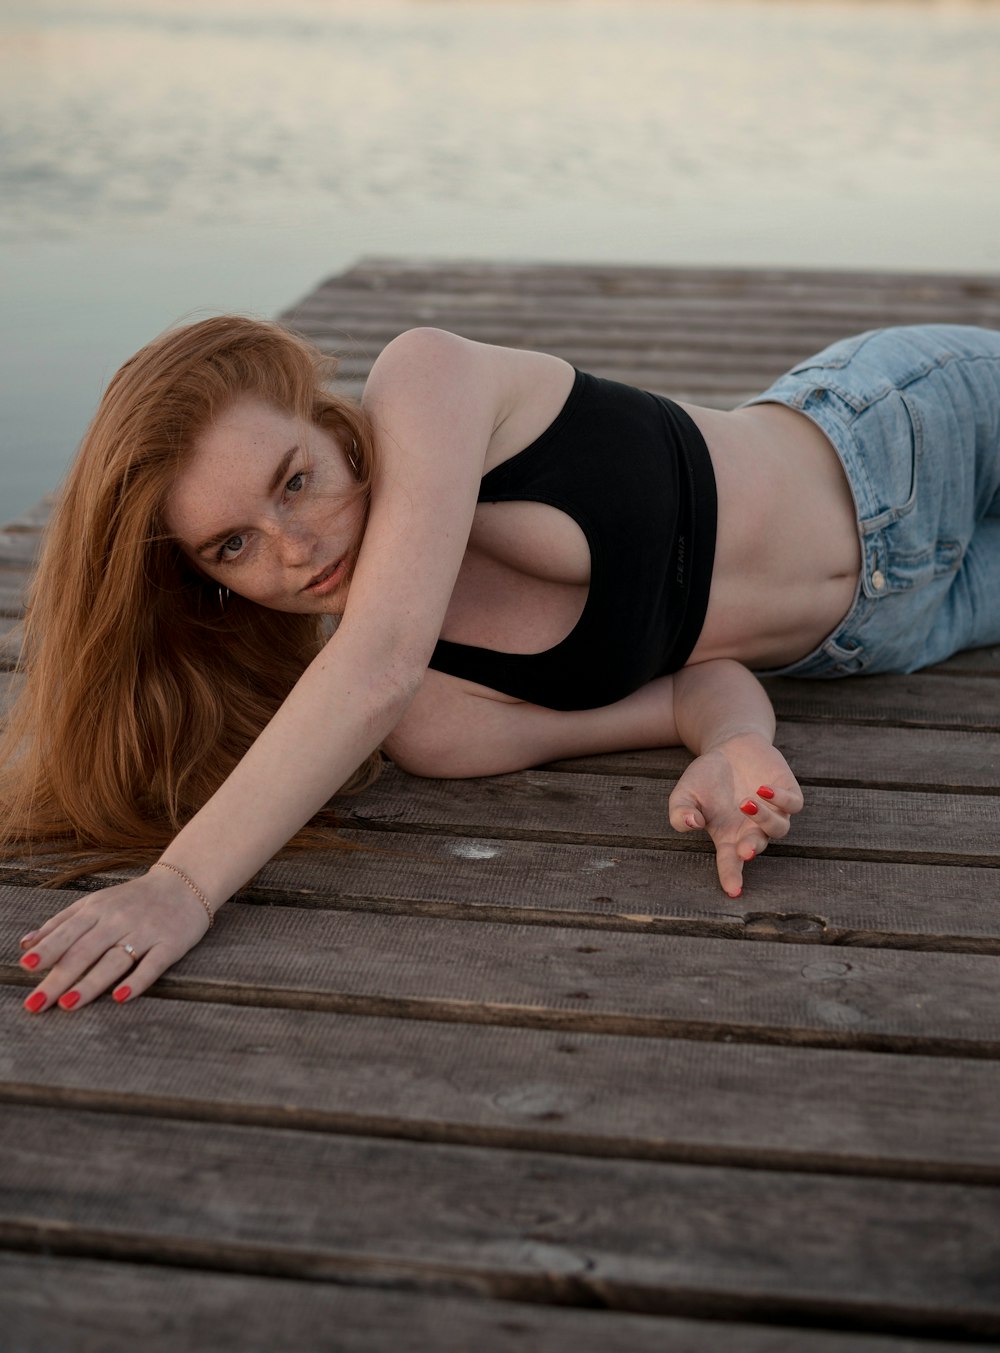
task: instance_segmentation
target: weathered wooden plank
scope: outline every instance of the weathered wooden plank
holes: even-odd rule
[[[653,289],[744,294],[756,290],[781,297],[824,288],[838,295],[857,289],[863,300],[885,290],[889,295],[952,296],[960,300],[1000,295],[1000,277],[994,274],[758,267],[664,267],[659,265],[579,264],[495,263],[483,260],[458,260],[437,264],[429,259],[366,255],[346,271],[320,284],[342,283],[346,285],[390,287],[397,291],[433,285],[436,289],[462,291],[489,283],[504,285],[521,295],[534,284],[551,289],[588,290],[599,288],[618,294],[648,295]]]
[[[0,670],[0,715],[8,708],[23,685],[23,677],[10,671]]]
[[[56,493],[48,493],[35,506],[21,513],[14,518],[0,522],[0,526],[5,534],[16,533],[37,534],[48,520],[57,497]]]
[[[725,294],[702,291],[668,291],[609,295],[573,289],[548,289],[532,279],[521,292],[497,282],[461,292],[438,286],[436,276],[410,292],[385,294],[362,284],[352,288],[336,278],[285,311],[280,318],[290,323],[326,320],[349,334],[352,316],[382,317],[403,328],[445,316],[480,316],[484,322],[534,314],[538,323],[569,320],[572,315],[596,327],[602,317],[634,318],[638,330],[653,317],[662,317],[661,331],[668,331],[689,316],[694,330],[724,329],[726,317],[737,327],[753,325],[776,336],[817,334],[842,336],[876,327],[919,322],[967,322],[994,328],[1000,308],[998,293],[975,300],[892,295],[873,296],[870,302],[845,293],[804,289],[799,295]]]
[[[828,322],[825,328],[799,326],[800,332],[776,331],[753,322],[708,326],[703,317],[700,325],[673,313],[669,319],[647,315],[644,325],[631,324],[629,316],[607,315],[590,330],[581,327],[579,316],[549,316],[545,322],[532,322],[530,315],[491,316],[478,310],[466,312],[453,309],[433,313],[422,306],[420,320],[454,318],[467,336],[514,346],[534,345],[545,350],[584,352],[591,364],[640,364],[652,370],[668,366],[707,378],[718,372],[781,370],[810,355],[811,350],[802,344],[814,342],[814,335],[844,334],[842,329]],[[307,316],[313,335],[332,345],[344,363],[354,363],[363,371],[384,344],[400,332],[399,321],[363,313],[348,316],[318,312]]]
[[[408,776],[390,766],[362,798],[344,800],[344,822],[365,829],[456,832],[469,835],[602,843],[611,848],[632,845],[672,852],[709,852],[712,846],[706,833],[675,833],[666,818],[669,786],[644,776],[625,781],[620,777],[535,770],[476,780],[432,780]],[[1000,867],[1000,796],[993,794],[941,794],[814,786],[790,836],[768,847],[773,853],[820,854],[841,859],[895,859],[928,863],[958,863]]]
[[[23,634],[23,627],[20,621],[10,617],[0,617],[0,671],[7,668],[13,668],[17,662],[21,649]],[[0,711],[4,707],[5,691],[0,683]]]
[[[922,306],[865,312],[847,307],[816,310],[815,305],[785,312],[719,304],[707,307],[702,301],[651,303],[632,312],[632,303],[613,306],[591,299],[549,301],[534,297],[533,305],[546,304],[546,317],[540,321],[527,307],[492,298],[463,303],[430,296],[416,299],[409,307],[388,306],[376,296],[331,292],[328,297],[311,300],[283,315],[283,322],[316,338],[321,346],[348,356],[373,357],[382,344],[407,328],[429,325],[512,346],[554,351],[579,350],[591,365],[599,364],[602,352],[614,366],[624,362],[656,367],[646,359],[651,350],[679,358],[701,355],[701,376],[711,378],[718,362],[731,367],[741,359],[750,371],[779,373],[840,338],[877,327],[899,324],[956,321],[954,310],[943,308],[936,312]],[[999,303],[989,313],[975,316],[986,327],[996,327],[1000,314]]]
[[[775,741],[803,786],[820,784],[888,790],[913,789],[946,792],[971,789],[993,793],[1000,791],[1000,734],[943,730],[915,727],[885,728],[828,722],[804,723],[786,720],[779,723]],[[636,774],[671,779],[682,774],[692,755],[680,746],[576,758],[550,763],[546,769],[624,776]]]
[[[840,320],[802,315],[776,329],[770,316],[747,311],[724,324],[722,316],[688,308],[679,313],[674,307],[633,315],[627,306],[602,309],[599,322],[580,324],[588,316],[568,307],[565,316],[559,306],[539,317],[537,309],[466,307],[444,302],[420,302],[403,315],[376,296],[340,305],[336,292],[328,300],[308,300],[291,312],[296,322],[308,326],[311,336],[347,360],[368,361],[409,322],[448,327],[449,322],[460,326],[465,336],[508,346],[561,350],[566,347],[578,347],[596,361],[604,353],[608,361],[650,359],[651,354],[663,352],[678,359],[689,358],[708,377],[718,361],[731,366],[740,359],[756,372],[766,362],[775,369],[783,369],[814,352],[817,338],[826,343],[845,334]]]
[[[529,305],[494,300],[464,304],[430,296],[418,300],[407,309],[389,308],[380,297],[331,292],[328,298],[312,298],[286,315],[286,322],[297,328],[306,327],[312,336],[347,359],[371,361],[381,347],[403,329],[422,324],[459,328],[467,336],[510,346],[585,352],[590,363],[640,364],[655,370],[660,363],[690,367],[707,379],[718,369],[781,372],[834,340],[871,327],[874,316],[851,311],[837,314],[807,310],[778,317],[770,310],[706,308],[699,302],[667,302],[638,309],[630,302],[612,306],[592,300],[556,301],[539,316],[537,299]],[[924,313],[898,314],[896,320],[935,319]],[[936,319],[954,319],[952,313],[942,312]],[[884,326],[887,317],[880,311],[877,321]]]
[[[998,278],[941,280],[807,271],[776,273],[758,270],[707,272],[693,269],[609,270],[568,267],[562,269],[527,266],[464,269],[416,263],[409,271],[393,268],[387,272],[364,264],[320,284],[305,300],[314,302],[333,295],[361,300],[378,297],[402,310],[415,301],[435,301],[468,307],[497,306],[507,310],[526,310],[532,305],[545,314],[563,305],[584,305],[640,314],[669,303],[689,307],[700,306],[706,314],[726,309],[734,313],[756,310],[780,319],[785,314],[810,314],[818,323],[831,313],[850,311],[882,322],[887,309],[924,310],[975,323],[983,312],[992,313],[1000,299]]]
[[[762,856],[745,870],[743,897],[731,900],[722,891],[706,857],[645,850],[499,839],[397,834],[389,842],[383,834],[343,831],[343,839],[363,849],[311,852],[268,863],[239,895],[241,899],[282,905],[533,924],[558,924],[596,929],[824,945],[1000,954],[1000,916],[996,904],[997,874],[993,869]],[[0,879],[11,884],[43,883],[55,870],[0,861]],[[31,927],[65,903],[65,894],[40,890],[30,910]],[[126,869],[96,873],[86,886],[106,886],[131,875]]]
[[[0,569],[0,615],[17,617],[23,610],[25,593],[30,577],[30,571],[22,569]]]
[[[443,1280],[456,1291],[680,1315],[876,1326],[882,1331],[985,1337],[1000,1334],[1000,1192],[990,1188],[617,1160],[331,1136],[326,1134],[157,1120],[76,1110],[59,1112],[6,1104],[0,1112],[7,1148],[0,1159],[0,1235],[6,1246],[44,1246],[48,1252],[181,1262],[203,1268],[427,1287]]]
[[[923,670],[930,673],[957,676],[978,675],[1000,677],[1000,645],[986,648],[966,650],[953,656],[942,663]]]
[[[780,943],[735,944],[722,939],[546,926],[527,926],[433,918],[251,906],[231,901],[220,914],[211,943],[197,946],[161,979],[159,989],[196,997],[309,1009],[655,1037],[675,1037],[995,1058],[1000,1056],[1000,957],[855,948],[837,955]],[[1,887],[0,953],[9,956],[0,977],[29,981],[14,964],[18,937],[57,908],[33,890]],[[59,1010],[37,1019],[64,1017]]]
[[[843,336],[889,322],[884,310],[876,316],[851,310],[827,314],[814,306],[776,316],[771,308],[706,307],[699,302],[667,301],[640,306],[630,302],[613,306],[588,298],[522,303],[501,298],[461,302],[428,294],[402,307],[373,294],[330,292],[328,296],[311,298],[282,316],[285,323],[313,337],[325,351],[372,360],[383,345],[402,330],[425,324],[511,346],[556,351],[569,344],[591,355],[606,352],[635,363],[653,347],[702,353],[702,378],[711,379],[717,357],[724,361],[741,355],[751,371],[778,373]],[[937,317],[914,307],[910,313],[896,312],[894,322],[954,320],[956,315],[943,310]],[[539,315],[539,303],[545,304],[545,316]]]
[[[0,1055],[0,1100],[145,1113],[149,1115],[593,1155],[965,1182],[1000,1183],[1000,1064],[981,1061],[598,1035],[142,998],[123,1012],[107,998],[88,1008],[85,1018],[41,1022],[18,1014],[19,990],[0,988],[6,1031]]]
[[[364,277],[333,277],[287,308],[284,314],[326,319],[349,332],[350,319],[405,323],[413,315],[447,313],[495,319],[499,325],[514,321],[538,328],[576,316],[607,317],[621,328],[626,339],[628,322],[634,320],[636,340],[647,330],[656,337],[649,320],[662,316],[661,332],[669,334],[689,318],[695,331],[724,330],[722,316],[730,315],[738,332],[750,325],[779,338],[840,328],[841,337],[851,330],[844,325],[854,323],[859,331],[888,323],[940,319],[962,322],[989,322],[1000,307],[1000,286],[977,298],[885,290],[866,295],[819,285],[803,287],[797,292],[778,290],[725,291],[695,284],[687,286],[672,281],[631,292],[605,290],[595,286],[547,285],[544,279],[528,278],[520,285],[508,285],[496,278],[460,290],[449,286],[445,277],[431,271],[422,284],[399,290],[379,287]]]
[[[9,568],[24,569],[33,567],[39,551],[41,538],[40,533],[34,532],[11,532],[0,529],[0,568]]]
[[[336,1346],[336,1353],[518,1353],[660,1353],[832,1353],[967,1353],[969,1344],[898,1337],[647,1316],[597,1309],[580,1310],[509,1301],[486,1301],[423,1293],[224,1273],[196,1273],[188,1269],[79,1258],[68,1259],[0,1252],[0,1321],[15,1353],[61,1353],[80,1348],[84,1330],[95,1353],[178,1353],[179,1349],[204,1350],[209,1343],[213,1353],[311,1353]]]
[[[395,835],[389,843],[370,834],[345,832],[345,837],[367,847],[361,851],[325,852],[268,863],[252,883],[247,894],[264,901],[376,910],[384,913],[484,918],[531,924],[552,923],[653,933],[871,948],[878,947],[1000,954],[1000,915],[996,906],[997,872],[991,869],[762,856],[746,868],[744,896],[733,900],[722,892],[710,862],[691,855],[664,856],[656,852],[479,838]]]
[[[997,680],[993,677],[967,676],[958,681],[952,677],[920,672],[909,675],[854,676],[847,679],[806,681],[787,678],[769,678],[763,681],[780,718],[809,719],[824,718],[892,726],[918,725],[947,728],[978,728],[993,732],[1000,730],[1000,709]]]

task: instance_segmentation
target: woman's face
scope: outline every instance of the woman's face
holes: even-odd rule
[[[253,602],[279,611],[305,613],[342,613],[349,575],[353,568],[363,523],[363,505],[345,447],[334,434],[252,397],[243,397],[196,440],[192,455],[175,482],[166,502],[165,521],[191,562],[208,577]]]

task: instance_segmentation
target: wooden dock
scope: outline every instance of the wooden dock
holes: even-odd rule
[[[375,788],[345,804],[345,836],[369,848],[270,863],[221,914],[213,934],[136,1003],[30,1016],[20,1006],[33,980],[17,966],[18,937],[68,900],[13,865],[0,870],[4,1030],[0,1065],[0,1343],[6,1353],[326,1350],[479,1353],[930,1353],[1000,1342],[1000,649],[966,654],[924,674],[822,683],[770,681],[784,749],[807,791],[791,835],[750,866],[740,900],[721,893],[707,842],[674,836],[666,822],[667,793],[688,756],[678,749],[585,759],[483,781],[427,782],[389,768]],[[552,350],[590,371],[726,408],[835,336],[886,324],[937,320],[1000,326],[1000,278],[757,271],[456,265],[371,260],[323,284],[284,317],[342,358],[342,376],[355,391],[382,345],[403,328],[430,323],[485,340]],[[0,530],[0,634],[11,689],[22,593],[47,507]]]

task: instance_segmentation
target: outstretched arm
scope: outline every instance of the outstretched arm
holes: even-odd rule
[[[228,779],[176,837],[162,857],[194,881],[204,901],[175,873],[155,866],[143,877],[77,899],[25,939],[22,962],[29,971],[49,972],[27,1001],[29,1009],[44,1009],[58,1000],[83,1005],[122,980],[136,997],[204,935],[211,914],[276,852],[329,798],[390,732],[418,688],[440,630],[467,543],[485,458],[497,423],[506,413],[531,356],[514,355],[428,329],[403,335],[383,352],[370,378],[365,398],[380,448],[380,473],[374,488],[366,532],[342,623]]]

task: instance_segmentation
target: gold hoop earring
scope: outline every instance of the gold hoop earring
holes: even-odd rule
[[[351,448],[347,456],[350,466],[355,478],[360,479],[360,460],[357,453],[357,446],[356,441],[352,439]]]
[[[218,595],[220,612],[225,612],[227,603],[230,596],[230,589],[219,586],[218,589]]]

